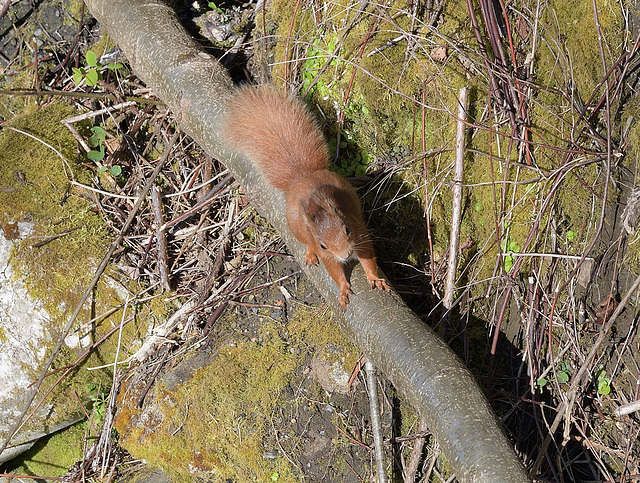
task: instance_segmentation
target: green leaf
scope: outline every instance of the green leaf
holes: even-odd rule
[[[219,13],[223,13],[224,11],[223,9],[218,7],[214,2],[209,2],[208,5],[211,9]]]
[[[606,395],[610,394],[611,388],[608,380],[600,380],[598,384],[598,394],[602,395]]]
[[[606,376],[606,372],[603,368],[596,373],[598,389],[597,392],[601,395],[606,395],[610,394],[611,390],[610,384],[612,380]]]
[[[510,255],[504,257],[504,268],[507,273],[510,272],[513,267],[514,258]]]
[[[558,372],[557,377],[558,382],[561,383],[567,383],[569,380],[569,375],[565,372]]]
[[[94,133],[87,140],[87,144],[91,147],[97,147],[101,145],[105,141],[106,137],[106,133],[103,128],[99,126],[95,126],[90,129]]]
[[[570,230],[566,233],[568,241],[572,241],[577,237],[577,233],[571,230]]]
[[[106,167],[108,166],[103,166],[97,169],[97,173],[102,173],[106,172],[108,168]]]
[[[311,84],[312,81],[311,81],[310,77],[305,76],[303,80],[303,85],[302,92],[306,92],[309,88]]]
[[[86,58],[87,63],[89,66],[96,67],[97,65],[97,59],[95,54],[93,51],[89,50],[90,51],[87,51],[85,56]]]
[[[97,71],[94,69],[90,69],[86,74],[85,80],[86,79],[87,86],[94,86],[97,84],[99,76]]]
[[[540,389],[541,389],[547,385],[548,381],[546,378],[542,377],[541,377],[537,380],[537,384]]]
[[[84,76],[84,71],[81,69],[77,68],[73,68],[73,80],[76,85],[80,84]]]
[[[95,126],[91,128],[91,130],[96,138],[99,142],[100,143],[104,142],[106,138],[106,131],[100,126]]]
[[[122,169],[120,165],[113,165],[109,171],[113,176],[118,176],[122,173]]]
[[[519,244],[515,242],[511,241],[510,241],[508,245],[508,251],[518,253],[521,251]]]
[[[92,150],[87,153],[87,157],[91,160],[96,161],[101,161],[105,156],[105,150],[104,146],[100,145],[100,151]]]

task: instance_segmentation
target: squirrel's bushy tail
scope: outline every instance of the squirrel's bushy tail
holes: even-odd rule
[[[327,168],[329,164],[328,151],[323,135],[311,114],[301,100],[286,96],[272,86],[240,88],[229,101],[222,133],[227,144],[232,148],[247,155],[259,168],[263,175],[272,186],[285,191],[292,182],[314,171]]]

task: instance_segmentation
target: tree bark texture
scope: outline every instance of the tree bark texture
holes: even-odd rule
[[[89,9],[127,56],[133,70],[173,111],[181,128],[196,140],[205,151],[225,163],[261,214],[268,219],[279,232],[309,277],[339,318],[344,332],[407,398],[425,419],[461,482],[514,483],[529,481],[520,462],[474,378],[450,348],[407,307],[396,294],[371,290],[359,265],[355,266],[351,278],[354,293],[344,314],[337,304],[338,289],[323,267],[304,267],[304,247],[288,232],[284,210],[284,199],[281,193],[268,189],[249,160],[228,151],[219,136],[219,125],[226,101],[233,93],[233,84],[227,72],[213,57],[201,50],[179,23],[173,11],[167,6],[154,0],[85,0]]]

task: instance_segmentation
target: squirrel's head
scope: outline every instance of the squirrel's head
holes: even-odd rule
[[[349,226],[348,219],[345,215],[345,210],[340,206],[346,201],[345,196],[337,187],[330,185],[321,185],[315,189],[303,204],[303,209],[308,226],[317,241],[322,251],[330,253],[341,262],[345,263],[353,256],[354,238],[353,227]]]

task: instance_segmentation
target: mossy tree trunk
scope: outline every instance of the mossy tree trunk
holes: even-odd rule
[[[513,483],[529,481],[521,464],[472,375],[444,342],[418,318],[396,295],[370,290],[360,266],[356,266],[352,275],[353,295],[344,315],[337,305],[337,288],[322,266],[306,268],[306,273],[340,318],[344,331],[386,375],[424,417],[459,479],[464,482]],[[289,233],[286,227],[283,197],[272,190],[266,189],[257,172],[246,158],[233,155],[223,147],[218,128],[225,101],[233,92],[232,81],[223,67],[213,58],[201,50],[182,28],[171,9],[165,5],[151,0],[85,0],[89,9],[123,50],[134,70],[174,112],[182,129],[190,135],[211,155],[224,162],[239,181],[261,214],[272,222],[299,261],[304,266],[304,249]]]

